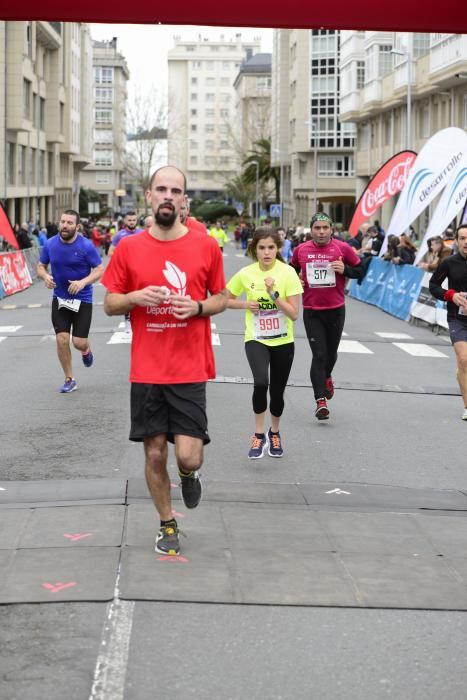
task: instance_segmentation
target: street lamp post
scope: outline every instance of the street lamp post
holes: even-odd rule
[[[284,204],[284,197],[283,174],[283,163],[280,149],[273,149],[275,153],[279,154],[280,176],[280,225],[282,228],[283,224],[284,214],[283,210]]]
[[[406,146],[407,150],[411,150],[412,140],[412,129],[411,125],[412,117],[412,67],[413,51],[412,34],[408,32],[407,39],[407,47],[404,49],[392,49],[391,53],[395,55],[405,56],[407,59],[407,107],[406,130]]]
[[[256,187],[255,208],[255,212],[256,226],[260,225],[259,224],[259,164],[260,166],[259,161],[255,160],[250,162],[256,166]]]
[[[309,142],[313,137],[313,157],[314,179],[313,191],[314,207],[314,212],[315,214],[318,210],[317,181],[318,177],[318,127],[316,118],[314,118],[304,123],[310,127]]]

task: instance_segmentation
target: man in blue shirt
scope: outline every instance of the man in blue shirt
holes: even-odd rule
[[[71,330],[73,346],[81,352],[83,364],[87,367],[93,366],[93,358],[88,339],[92,316],[92,286],[104,274],[100,256],[92,242],[81,235],[77,230],[80,219],[78,212],[68,209],[63,212],[59,224],[59,233],[46,241],[40,255],[40,261],[37,268],[39,277],[45,282],[46,287],[53,290],[52,309],[52,323],[56,334],[58,358],[65,374],[65,381],[59,392],[70,393],[76,390],[77,384],[73,376],[70,342]],[[50,263],[51,273],[47,269]]]
[[[122,238],[142,232],[144,230],[137,226],[138,217],[135,211],[130,211],[125,214],[124,220],[124,226],[114,237],[108,252],[108,256],[110,257],[114,254],[115,249]]]

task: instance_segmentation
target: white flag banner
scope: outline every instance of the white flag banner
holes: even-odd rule
[[[445,188],[435,211],[431,219],[428,227],[415,259],[415,264],[419,262],[428,249],[428,241],[431,237],[442,234],[448,225],[454,218],[464,205],[467,199],[467,154],[465,154],[456,170],[456,174],[449,182]]]
[[[467,133],[462,129],[455,127],[449,127],[434,134],[422,148],[413,165],[406,183],[400,195],[388,228],[380,255],[383,255],[387,248],[387,240],[390,235],[399,235],[406,231],[408,227],[443,189],[457,173],[460,163],[467,152]]]

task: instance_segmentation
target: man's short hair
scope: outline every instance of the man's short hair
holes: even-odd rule
[[[158,172],[162,170],[167,168],[171,168],[176,170],[182,175],[184,184],[184,193],[186,192],[187,188],[187,183],[185,174],[178,167],[171,165],[164,165],[155,170],[151,177],[149,182],[148,189],[151,189],[153,184],[154,179]]]
[[[135,216],[137,215],[136,211],[132,210],[128,211],[127,211],[124,216],[126,217],[129,216]]]
[[[75,210],[71,209],[67,209],[63,211],[62,214],[70,215],[71,216],[75,216],[76,221],[76,225],[78,225],[80,222],[80,217],[79,213]]]
[[[455,239],[458,239],[458,235],[460,230],[465,229],[467,230],[467,222],[465,223],[463,223],[458,226],[455,233]]]

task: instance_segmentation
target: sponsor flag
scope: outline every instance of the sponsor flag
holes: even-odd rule
[[[428,249],[428,240],[435,235],[441,235],[445,230],[449,223],[453,220],[464,205],[467,200],[467,152],[457,167],[456,174],[450,181],[445,188],[438,204],[432,216],[428,227],[418,251],[415,260],[415,264],[419,262]]]
[[[408,227],[457,174],[461,162],[467,152],[467,133],[462,129],[455,127],[450,127],[439,131],[432,136],[422,148],[413,165],[406,183],[401,193],[389,225],[380,255],[383,255],[387,248],[387,239],[389,235],[399,235],[406,231]]]
[[[371,217],[384,202],[402,190],[406,182],[417,155],[414,151],[406,150],[398,153],[389,159],[376,173],[370,181],[361,196],[357,204],[349,229],[352,236],[356,235],[361,225]]]
[[[19,250],[19,245],[18,243],[12,227],[8,218],[0,201],[0,236],[7,240],[10,245]]]

